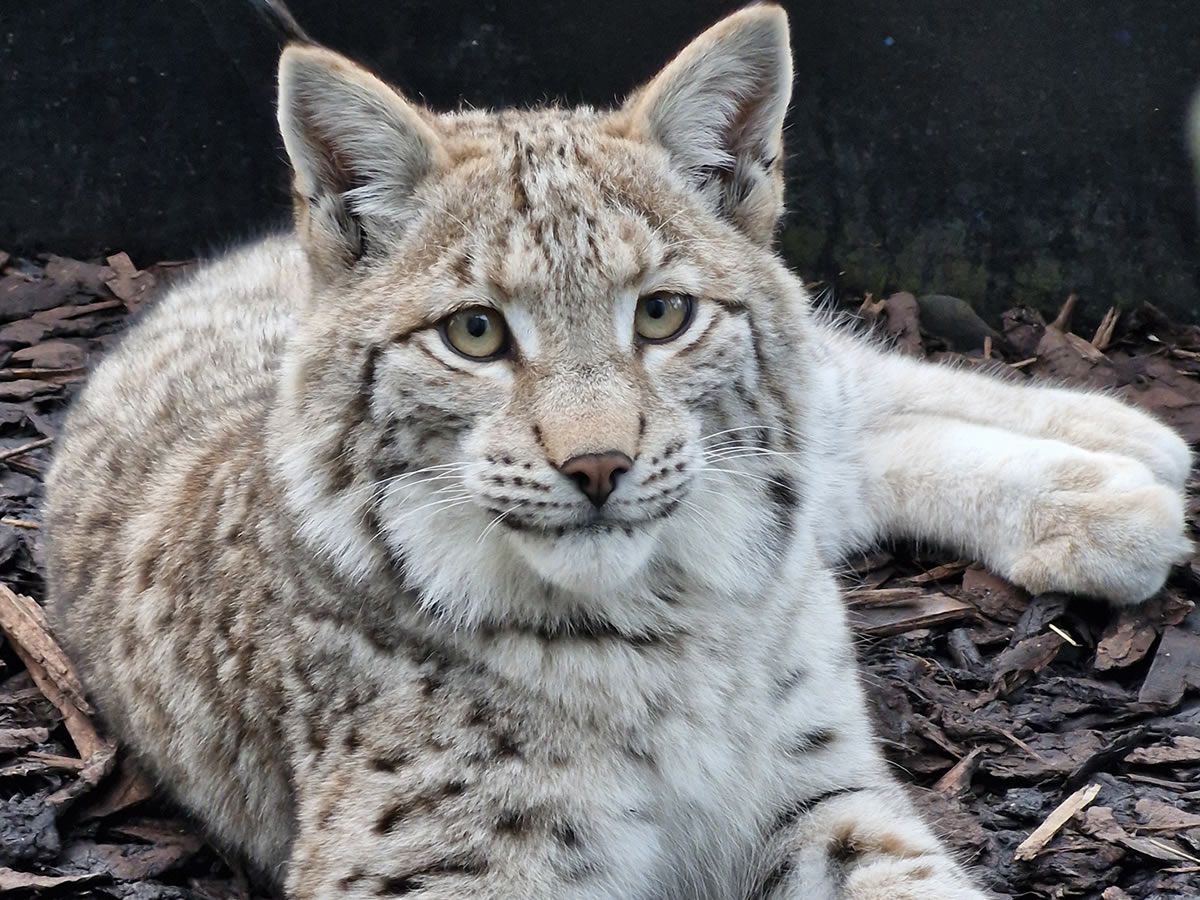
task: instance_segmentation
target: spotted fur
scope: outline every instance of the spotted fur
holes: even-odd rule
[[[978,898],[984,895],[911,808],[872,737],[831,564],[850,547],[895,532],[946,541],[1034,589],[1074,589],[1132,602],[1151,594],[1184,547],[1180,494],[1189,454],[1169,430],[1108,398],[1021,387],[893,357],[822,322],[769,244],[782,205],[781,130],[791,79],[784,13],[764,4],[734,15],[704,34],[622,108],[431,114],[334,52],[300,44],[284,51],[279,121],[296,174],[296,231],[231,253],[172,290],[96,371],[69,420],[48,485],[50,611],[114,730],[180,802],[291,897],[853,899]],[[452,352],[434,325],[459,307],[480,302],[502,311],[513,334],[512,356],[480,364]],[[664,290],[695,296],[695,321],[676,341],[650,346],[633,338],[637,296]],[[569,457],[615,450],[634,462],[599,511],[558,469]]]

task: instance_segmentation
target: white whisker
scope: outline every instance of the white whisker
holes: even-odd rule
[[[477,539],[477,543],[482,542],[487,535],[502,522],[503,519],[507,517],[509,513],[519,508],[523,504],[519,503],[510,507],[499,514],[489,522]]]
[[[405,520],[427,509],[442,506],[449,504],[458,504],[471,502],[472,498],[470,494],[464,492],[459,495],[431,501],[406,512],[403,514],[391,520],[389,524],[396,524]]]
[[[712,472],[748,478],[762,482],[762,483],[774,485],[786,489],[791,487],[782,482],[756,474],[739,470],[713,467],[700,467],[695,470],[701,472]]]

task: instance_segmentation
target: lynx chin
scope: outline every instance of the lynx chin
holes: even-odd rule
[[[700,36],[620,107],[434,114],[335,52],[293,41],[279,63],[279,123],[294,172],[295,230],[218,259],[164,297],[96,371],[71,416],[48,484],[51,615],[115,733],[182,805],[289,897],[548,900],[966,900],[987,895],[915,812],[873,738],[832,567],[846,551],[895,534],[947,544],[1033,591],[1062,590],[1133,604],[1154,594],[1189,548],[1182,526],[1189,448],[1167,427],[1109,397],[1014,384],[899,357],[824,322],[771,246],[782,205],[782,128],[792,80],[785,12],[764,4],[733,14]]]

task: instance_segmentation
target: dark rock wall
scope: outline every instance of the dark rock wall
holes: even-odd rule
[[[1200,4],[1186,0],[1000,0],[983,4],[956,0],[789,2],[797,57],[796,99],[789,135],[790,218],[781,238],[784,251],[801,272],[848,290],[956,293],[987,314],[1019,300],[1047,306],[1076,289],[1092,317],[1111,304],[1148,299],[1179,315],[1200,320],[1200,240],[1181,130],[1188,93],[1200,80]],[[6,6],[0,17],[0,248],[25,254],[46,250],[85,256],[110,247],[127,249],[139,262],[204,253],[287,220],[286,174],[271,112],[275,38],[242,0],[51,0]],[[315,37],[364,61],[435,107],[534,103],[550,99],[608,104],[655,71],[687,38],[739,3],[613,0],[589,2],[294,0],[293,9]]]

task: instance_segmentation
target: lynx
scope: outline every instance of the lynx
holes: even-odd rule
[[[986,894],[915,812],[873,739],[833,568],[849,550],[895,534],[948,544],[1034,592],[1059,589],[1131,604],[1153,595],[1188,548],[1182,524],[1189,449],[1170,429],[1109,397],[1020,385],[900,357],[828,323],[771,248],[782,201],[782,129],[792,81],[786,14],[762,4],[734,14],[704,33],[620,107],[434,114],[331,50],[294,41],[280,58],[279,123],[294,172],[295,228],[215,261],[164,297],[93,374],[68,423],[49,482],[50,613],[117,736],[210,832],[293,898],[799,899],[966,900]]]

